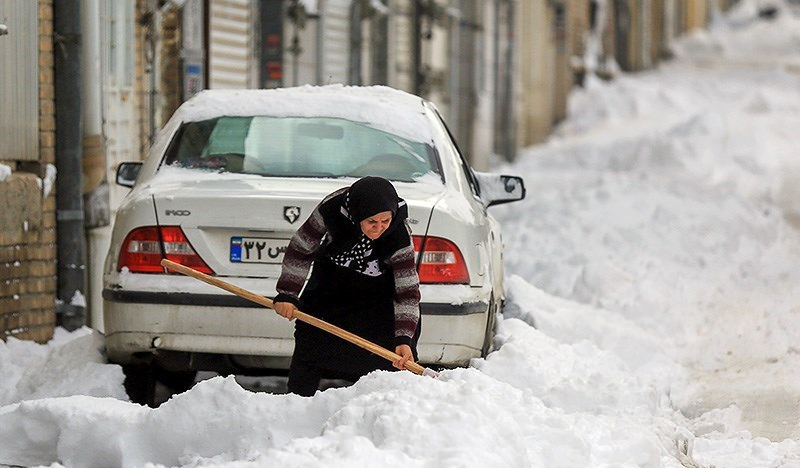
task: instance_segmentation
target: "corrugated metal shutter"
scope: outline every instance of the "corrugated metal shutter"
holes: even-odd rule
[[[322,72],[323,84],[338,83],[349,83],[348,73],[350,46],[350,10],[351,0],[328,0],[323,3],[325,16],[323,33],[323,52],[322,56],[324,61]]]
[[[253,43],[251,34],[253,21],[250,0],[212,0],[210,4],[209,49],[209,88],[230,88],[241,89],[250,88],[253,81],[252,71]]]
[[[0,115],[0,134],[5,136],[0,147],[0,160],[39,160],[39,92],[38,2],[26,0],[0,0],[0,22],[8,27],[8,34],[0,37]]]

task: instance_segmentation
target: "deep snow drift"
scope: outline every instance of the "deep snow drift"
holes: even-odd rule
[[[329,389],[311,398],[246,391],[234,378],[210,378],[154,410],[124,401],[119,367],[101,364],[102,339],[87,330],[60,334],[47,347],[10,339],[0,351],[0,464],[61,464],[68,467],[164,466],[399,467],[535,467],[560,468],[800,467],[800,411],[790,403],[800,401],[800,383],[795,375],[800,359],[800,236],[787,220],[800,213],[800,197],[793,193],[800,177],[797,130],[800,126],[800,22],[786,14],[771,22],[756,20],[752,2],[746,1],[709,33],[695,35],[678,44],[676,60],[651,73],[621,77],[609,83],[592,81],[572,96],[570,117],[547,144],[528,149],[513,165],[496,169],[525,176],[529,196],[524,202],[492,209],[504,226],[508,298],[498,337],[499,350],[469,368],[446,371],[436,380],[405,373],[374,372],[350,387]],[[775,427],[753,426],[747,408],[730,402],[768,401],[783,392],[791,401],[772,417],[788,438],[777,437]]]

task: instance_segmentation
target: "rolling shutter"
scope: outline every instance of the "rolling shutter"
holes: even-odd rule
[[[0,160],[39,160],[39,40],[38,3],[27,0],[1,0],[0,5],[0,22],[7,27],[8,34],[0,37],[0,110],[0,131],[5,137],[0,148]]]
[[[324,4],[324,10],[325,19],[323,31],[323,52],[322,56],[324,61],[322,71],[323,84],[336,83],[349,83],[348,73],[349,71],[350,11],[351,0],[327,0]]]
[[[255,78],[253,67],[253,42],[251,32],[253,28],[252,14],[250,0],[211,0],[209,7],[209,88],[214,89],[226,88],[239,89],[251,88]]]

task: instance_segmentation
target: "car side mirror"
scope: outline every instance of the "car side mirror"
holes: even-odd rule
[[[517,201],[524,199],[526,194],[526,190],[524,184],[524,180],[518,176],[494,174],[495,173],[474,172],[480,188],[481,199],[483,200],[487,207],[495,205]]]
[[[135,183],[142,166],[142,162],[124,162],[119,164],[116,174],[116,183],[121,186],[128,187],[133,187]]]

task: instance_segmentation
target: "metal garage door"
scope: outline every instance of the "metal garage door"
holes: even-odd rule
[[[211,0],[209,9],[209,89],[227,88],[244,89],[254,87],[255,81],[253,40],[252,36],[253,26],[253,14],[250,0]]]

